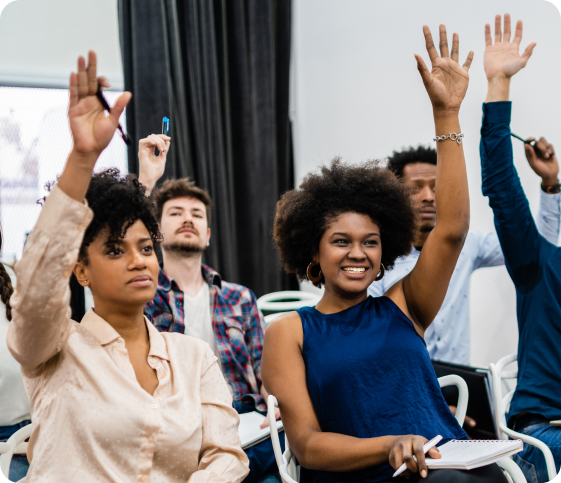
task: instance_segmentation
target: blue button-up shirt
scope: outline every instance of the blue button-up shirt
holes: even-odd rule
[[[514,165],[510,132],[511,102],[494,102],[483,104],[483,122],[481,133],[480,153],[482,165],[482,176],[483,194],[489,197],[489,202],[494,214],[496,231],[503,251],[506,267],[516,289],[519,334],[518,357],[518,384],[510,406],[509,418],[523,412],[538,414],[550,420],[561,419],[561,249],[548,241],[539,234]]]

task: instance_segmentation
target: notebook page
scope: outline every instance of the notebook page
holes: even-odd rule
[[[240,422],[238,430],[240,435],[241,445],[244,449],[253,445],[254,444],[270,437],[269,425],[262,429],[259,426],[263,423],[267,416],[262,415],[255,411],[242,414],[239,414]],[[279,419],[277,422],[277,428],[282,430],[282,423]]]
[[[427,463],[435,466],[469,466],[510,452],[522,447],[522,442],[519,440],[511,440],[507,441],[501,440],[472,440],[468,441],[458,440],[453,440],[437,448],[443,457],[438,459],[427,458]]]

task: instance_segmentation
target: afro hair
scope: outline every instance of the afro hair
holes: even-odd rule
[[[388,158],[387,168],[395,174],[398,178],[402,178],[404,168],[407,164],[418,163],[426,163],[436,165],[437,163],[437,154],[435,149],[431,147],[427,147],[420,145],[417,147],[410,147],[407,149],[400,152],[394,151],[392,156]]]
[[[127,230],[138,220],[142,221],[150,234],[152,240],[156,246],[162,238],[153,210],[153,202],[145,195],[146,188],[142,186],[134,175],[122,175],[115,167],[93,174],[86,196],[86,200],[94,215],[92,222],[87,229],[80,249],[79,258],[82,262],[87,263],[87,248],[100,232],[107,231],[109,240],[115,241],[124,238]]]
[[[295,273],[300,280],[307,280],[307,266],[317,256],[321,238],[332,220],[342,213],[353,212],[369,216],[379,227],[382,241],[382,262],[386,269],[391,269],[396,259],[409,253],[414,239],[416,227],[416,217],[408,190],[395,176],[377,161],[369,161],[360,165],[350,165],[342,163],[339,158],[335,158],[329,166],[323,166],[318,173],[308,174],[297,189],[286,192],[277,204],[274,226],[274,238],[277,248],[281,265],[288,273]],[[323,279],[314,285],[321,286]]]

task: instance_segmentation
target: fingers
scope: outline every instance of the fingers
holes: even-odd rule
[[[151,142],[153,146],[154,144],[158,149],[160,153],[165,153],[167,150],[166,139],[161,138],[164,135],[157,135],[153,134],[148,137],[148,138]],[[167,135],[166,138],[168,138]]]
[[[469,69],[472,63],[474,56],[474,52],[472,51],[470,51],[464,64],[463,65],[463,69],[467,71],[469,71]]]
[[[527,62],[531,56],[535,47],[537,44],[534,42],[533,42],[527,47],[521,57]]]
[[[417,447],[414,441],[409,441],[402,445],[402,455],[403,463],[405,463],[407,468],[412,472],[417,472],[418,467],[417,463],[413,457],[414,453],[417,454]],[[422,444],[419,451],[422,453]]]
[[[129,92],[124,92],[117,100],[115,104],[109,113],[109,117],[113,120],[114,124],[117,125],[119,121],[119,119],[123,112],[126,106],[132,97],[132,94]]]
[[[528,144],[524,144],[525,153],[527,160],[530,162],[531,166],[534,161],[536,156],[536,153],[532,146]]]
[[[472,418],[468,416],[466,416],[464,422],[464,427],[466,426],[470,428],[472,428],[476,426],[476,421]]]
[[[491,32],[491,28],[489,24],[486,24],[485,27],[485,42],[486,46],[491,46],[492,44]]]
[[[111,86],[110,82],[105,77],[101,76],[97,79],[98,84],[103,88],[110,88]]]
[[[414,453],[417,460],[416,464],[419,472],[422,478],[426,478],[428,471],[425,460],[425,454],[423,450],[423,444],[416,440],[414,444]]]
[[[88,95],[88,79],[86,69],[86,65],[84,57],[80,56],[78,59],[78,74],[77,72],[78,80],[78,96],[80,100]]]
[[[520,44],[522,39],[523,25],[522,21],[520,20],[519,20],[516,25],[515,35],[513,41],[513,43],[518,44]]]
[[[417,62],[417,67],[420,73],[422,79],[425,86],[429,85],[431,81],[431,73],[428,69],[422,58],[419,55],[415,54],[414,55]]]
[[[268,427],[268,420],[267,418],[261,423],[260,428],[263,429],[267,427]]]
[[[542,137],[535,143],[534,148],[538,150],[542,156],[546,159],[550,159],[554,154],[553,146],[547,142],[545,138]]]
[[[72,107],[77,104],[79,99],[78,90],[78,77],[76,73],[71,73],[69,85],[70,98],[69,107]]]
[[[95,52],[89,50],[88,55],[87,77],[88,79],[88,95],[94,95],[97,91],[98,87],[97,74],[97,60]]]
[[[510,42],[511,32],[511,21],[509,13],[505,13],[504,18],[504,30],[503,41],[506,42]]]
[[[426,457],[434,458],[435,459],[439,459],[441,458],[441,454],[437,448],[438,447],[432,447],[427,453]]]
[[[425,37],[426,43],[426,48],[428,53],[431,60],[431,62],[436,58],[438,57],[438,53],[435,47],[431,32],[430,31],[429,27],[425,25],[424,27],[423,25],[423,32]]]
[[[447,39],[447,34],[445,25],[441,24],[439,27],[440,40],[440,44],[439,45],[440,49],[441,57],[449,57],[449,51]]]
[[[459,56],[459,35],[455,32],[453,35],[453,40],[451,56],[452,60],[456,62],[458,62]]]
[[[502,42],[501,22],[501,17],[500,15],[496,15],[495,20],[495,43],[499,43]]]

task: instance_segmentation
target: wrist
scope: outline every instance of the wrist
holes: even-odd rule
[[[68,157],[67,162],[67,166],[71,165],[77,168],[81,168],[85,170],[93,171],[96,162],[99,157],[100,153],[81,153],[73,149],[72,149]]]
[[[486,102],[491,102],[508,101],[509,99],[510,78],[503,76],[499,76],[488,79],[488,91],[487,95]]]
[[[560,187],[559,180],[556,178],[542,178],[541,189],[545,192],[549,194],[556,194],[560,192]]]

